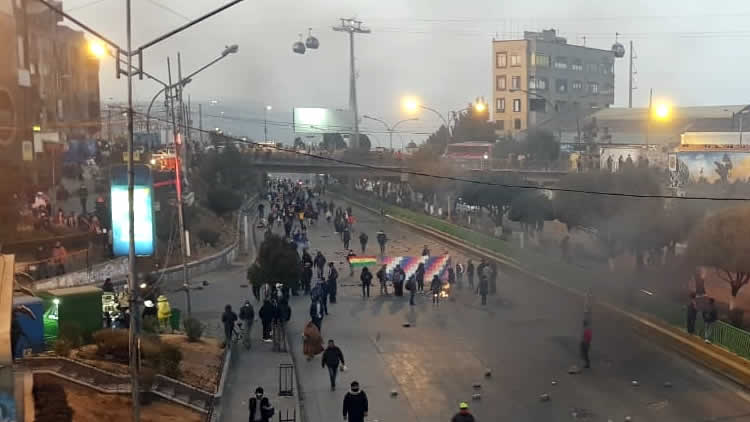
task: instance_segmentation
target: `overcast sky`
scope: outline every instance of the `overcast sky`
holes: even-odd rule
[[[393,122],[406,117],[399,110],[399,99],[405,94],[417,95],[424,103],[448,114],[480,95],[491,100],[492,38],[520,38],[523,31],[555,28],[571,43],[582,44],[584,35],[588,46],[609,49],[619,31],[621,42],[635,41],[637,77],[634,105],[646,105],[649,88],[679,105],[737,104],[750,102],[746,85],[747,55],[743,53],[750,38],[750,3],[745,0],[723,0],[717,4],[703,0],[626,0],[618,2],[596,2],[589,0],[486,1],[422,0],[330,0],[324,1],[248,0],[146,51],[145,70],[166,80],[166,56],[181,50],[185,74],[215,58],[226,45],[239,43],[240,51],[196,77],[187,90],[195,103],[218,98],[227,114],[262,120],[264,103],[274,106],[268,120],[281,123],[291,119],[291,108],[307,106],[346,107],[348,103],[348,35],[330,30],[340,17],[357,17],[373,32],[355,37],[360,111]],[[133,0],[134,48],[226,2],[221,0]],[[64,0],[64,9],[124,46],[125,42],[124,0]],[[102,101],[126,99],[126,81],[114,79],[114,64],[104,60],[100,73]],[[321,45],[319,50],[302,55],[293,54],[290,45],[311,26]],[[627,59],[616,62],[616,106],[627,106]],[[434,116],[422,115],[420,121],[401,125],[403,131],[424,132],[434,130],[439,123]],[[148,101],[159,87],[151,81],[135,81],[135,98]],[[262,133],[262,123],[254,122],[247,130],[251,137]],[[284,131],[270,125],[281,136]]]

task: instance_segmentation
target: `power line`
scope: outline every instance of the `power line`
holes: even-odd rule
[[[165,5],[160,3],[155,0],[146,0],[153,5],[174,15],[186,21],[190,21],[191,19],[183,14]]]
[[[750,201],[750,198],[709,197],[695,196],[677,196],[658,194],[643,194],[601,191],[555,187],[544,187],[532,185],[523,185],[500,183],[450,176],[439,175],[418,171],[372,165],[364,163],[360,163],[319,155],[300,152],[294,149],[284,148],[277,145],[266,145],[256,142],[230,136],[222,135],[226,138],[230,138],[235,142],[272,149],[323,161],[327,161],[374,170],[383,171],[399,174],[404,174],[460,182],[504,188],[532,190],[583,194],[646,199],[669,199],[692,200],[731,201]],[[207,133],[211,133],[211,131],[188,127],[191,130]],[[133,114],[143,114],[137,112]]]

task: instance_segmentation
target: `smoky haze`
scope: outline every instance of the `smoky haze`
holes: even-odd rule
[[[532,3],[482,0],[460,4],[443,0],[389,1],[246,1],[197,26],[146,51],[144,69],[166,80],[165,56],[183,52],[183,69],[189,72],[215,58],[226,45],[239,43],[239,52],[194,79],[187,91],[195,102],[219,99],[236,114],[262,120],[264,104],[273,105],[269,120],[289,122],[293,106],[347,107],[348,103],[348,36],[330,30],[340,17],[358,17],[374,32],[356,38],[360,111],[393,122],[405,118],[399,109],[399,98],[412,93],[437,110],[455,110],[478,96],[491,97],[491,38],[520,38],[523,31],[555,28],[572,43],[588,46],[609,49],[619,31],[621,42],[635,41],[637,78],[634,104],[645,105],[649,88],[681,105],[745,103],[742,91],[734,88],[744,82],[743,61],[750,60],[737,55],[750,33],[745,30],[750,5],[740,0],[725,1],[719,10],[704,2],[667,0],[658,2],[635,0],[614,3],[540,0]],[[133,2],[134,47],[226,2],[218,1],[139,0]],[[64,8],[124,46],[125,42],[124,1],[65,0]],[[114,64],[106,59],[101,68],[102,101],[122,101],[125,97],[125,81],[114,79]],[[320,49],[303,55],[292,54],[291,44],[311,27],[321,43]],[[616,61],[615,106],[627,104],[627,61]],[[401,127],[408,132],[433,131],[440,123],[435,117],[425,113],[420,120]],[[148,81],[138,81],[135,85],[136,100],[147,101],[160,86]],[[249,136],[262,136],[262,124],[256,122],[245,124]],[[272,127],[271,134],[288,137],[290,130]],[[423,135],[408,136],[404,141],[424,139]],[[375,122],[364,122],[365,127],[378,128]],[[386,141],[383,135],[372,143]]]

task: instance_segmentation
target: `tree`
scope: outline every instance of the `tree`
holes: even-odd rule
[[[520,192],[519,188],[503,186],[497,185],[509,185],[516,186],[525,184],[524,180],[515,173],[501,174],[484,174],[477,180],[483,183],[476,183],[460,182],[457,187],[458,194],[463,202],[472,205],[486,208],[489,212],[489,214],[496,226],[502,226],[503,217],[506,213],[514,199]]]
[[[297,150],[302,149],[306,149],[306,144],[302,141],[301,137],[295,137],[294,141],[293,148]]]
[[[690,236],[687,257],[692,264],[715,268],[718,276],[730,285],[731,291],[729,307],[730,311],[734,310],[736,296],[742,288],[750,282],[750,261],[747,256],[747,252],[750,248],[750,207],[740,206],[722,210],[706,218],[700,226]]]
[[[323,135],[323,140],[319,146],[320,148],[325,149],[331,151],[338,150],[347,149],[347,145],[340,133],[327,133]]]
[[[486,113],[478,113],[470,103],[469,108],[464,112],[458,113],[453,130],[453,134],[451,142],[465,142],[469,141],[482,142],[489,142],[494,143],[497,138],[495,131],[495,123],[487,121],[487,117]]]
[[[253,264],[248,268],[247,275],[248,280],[255,286],[261,286],[268,283],[282,283],[285,287],[289,287],[300,279],[301,273],[301,260],[295,248],[283,238],[274,234],[270,234],[261,244],[256,258]]]
[[[526,139],[525,144],[526,150],[533,160],[544,161],[551,161],[555,160],[559,157],[560,149],[560,144],[555,140],[554,136],[551,132],[542,130],[534,130],[529,133]]]
[[[551,201],[544,192],[537,190],[526,190],[517,195],[511,202],[508,214],[509,219],[520,223],[525,233],[542,232],[545,220],[551,220],[554,218]]]
[[[601,172],[593,176],[589,173],[571,173],[559,182],[558,188],[573,189],[593,193],[558,192],[553,202],[556,217],[570,229],[578,228],[592,231],[604,247],[613,270],[613,259],[620,253],[627,250],[635,253],[639,268],[642,263],[643,252],[664,245],[663,236],[659,236],[657,230],[659,223],[664,221],[665,206],[661,198],[642,198],[597,194],[596,192],[642,194],[640,195],[657,195],[661,193],[661,183],[653,170],[633,168],[616,173]]]

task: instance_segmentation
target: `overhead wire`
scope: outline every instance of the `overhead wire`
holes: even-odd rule
[[[592,190],[557,187],[545,187],[533,185],[523,185],[507,183],[502,183],[459,177],[434,174],[425,172],[400,168],[378,166],[365,163],[360,163],[322,155],[310,154],[293,149],[281,147],[277,145],[267,145],[253,141],[224,135],[225,138],[229,138],[238,143],[271,149],[318,160],[332,162],[374,170],[388,172],[401,175],[402,174],[426,177],[436,179],[505,188],[530,190],[598,195],[614,197],[621,197],[647,199],[703,200],[718,201],[750,201],[750,198],[713,197],[703,196],[679,196],[659,194],[645,194]],[[204,130],[188,126],[187,128],[199,132],[212,133],[208,130]]]

